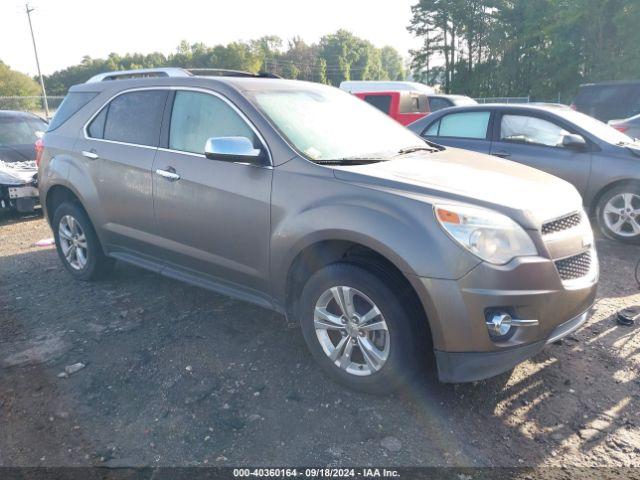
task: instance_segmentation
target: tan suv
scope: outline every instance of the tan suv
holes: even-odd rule
[[[72,88],[46,133],[39,168],[41,196],[63,265],[76,278],[89,281],[109,271],[116,259],[278,311],[298,321],[311,352],[325,372],[351,387],[376,392],[390,391],[410,379],[433,351],[441,380],[451,383],[475,380],[502,373],[582,325],[595,298],[598,268],[591,229],[576,189],[564,181],[531,168],[487,156],[429,144],[371,106],[342,91],[323,85],[238,74],[215,77],[196,76],[179,69],[107,74]]]

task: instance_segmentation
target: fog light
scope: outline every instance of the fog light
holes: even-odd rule
[[[502,312],[495,312],[490,315],[486,322],[487,327],[489,332],[492,337],[502,337],[506,336],[509,332],[512,326],[512,318],[509,314]]]

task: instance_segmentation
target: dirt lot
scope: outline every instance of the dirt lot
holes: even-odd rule
[[[74,282],[61,266],[52,247],[33,247],[33,243],[52,234],[44,221],[38,218],[0,223],[0,466],[121,465],[251,465],[536,466],[640,466],[640,326],[624,327],[615,324],[614,315],[619,308],[640,303],[640,295],[633,279],[633,268],[640,255],[640,249],[602,240],[598,241],[603,277],[594,315],[585,327],[558,344],[554,344],[510,373],[488,381],[456,386],[439,384],[432,375],[408,391],[384,399],[347,391],[323,377],[308,354],[297,326],[274,313],[121,264],[109,280],[93,284]],[[80,362],[87,366],[63,379],[58,376],[68,366]]]

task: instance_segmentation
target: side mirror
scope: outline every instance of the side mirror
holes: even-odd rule
[[[205,145],[205,155],[208,159],[234,162],[249,163],[253,164],[260,163],[263,157],[263,150],[254,148],[253,144],[247,137],[216,137],[208,139]]]
[[[562,137],[562,147],[578,150],[585,150],[587,147],[587,143],[585,139],[581,135],[575,134],[567,134]]]

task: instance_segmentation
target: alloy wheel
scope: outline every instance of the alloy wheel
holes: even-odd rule
[[[621,193],[612,197],[606,204],[603,211],[603,215],[605,224],[613,233],[622,237],[634,237],[640,235],[640,196],[632,193]]]
[[[58,228],[58,234],[62,252],[66,260],[73,269],[77,270],[81,270],[86,266],[87,262],[88,248],[85,233],[78,221],[72,215],[65,215],[60,220]]]
[[[350,374],[361,376],[370,375],[380,370],[388,359],[390,347],[390,338],[386,321],[380,310],[370,298],[360,291],[354,288],[346,286],[336,286],[327,290],[319,297],[314,310],[314,325],[316,335],[324,352],[335,365]]]

